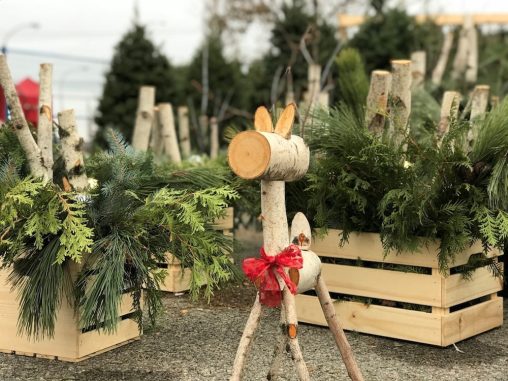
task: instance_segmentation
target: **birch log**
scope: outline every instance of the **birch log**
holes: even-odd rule
[[[477,85],[474,89],[471,98],[471,115],[470,113],[471,128],[468,135],[468,141],[470,146],[470,142],[475,141],[478,137],[479,129],[482,123],[479,123],[485,114],[486,113],[489,100],[490,91],[490,87],[487,85]]]
[[[492,110],[493,109],[498,106],[500,101],[500,97],[495,95],[492,95],[490,100],[491,106]]]
[[[229,381],[242,381],[246,361],[254,336],[254,334],[258,326],[262,311],[262,306],[259,301],[259,294],[258,294],[255,301],[248,319],[239,344],[235,358],[231,377]]]
[[[445,37],[438,61],[433,71],[432,76],[432,83],[436,85],[440,85],[441,84],[448,61],[454,38],[454,35],[452,31],[449,31],[445,36]]]
[[[211,119],[210,117],[210,159],[214,159],[218,157],[219,149],[219,128],[218,121],[216,117],[212,117]]]
[[[162,137],[162,125],[160,121],[159,109],[156,106],[154,109],[154,115],[151,132],[150,137],[150,147],[154,153],[154,154],[159,156],[163,154],[164,148],[164,143]]]
[[[0,54],[0,85],[3,89],[6,100],[11,113],[11,122],[15,133],[26,156],[31,174],[35,177],[41,177],[45,180],[51,180],[48,172],[43,163],[41,152],[36,142],[31,133],[27,122],[25,118],[6,59],[5,55]]]
[[[53,175],[53,120],[52,97],[52,72],[53,68],[51,64],[47,63],[40,64],[39,79],[38,125],[37,132],[37,141],[40,151],[41,149],[42,165],[46,168],[48,179],[52,181]]]
[[[203,138],[203,142],[206,148],[208,137],[209,137],[208,132],[209,127],[208,124],[209,123],[208,116],[206,115],[200,115],[199,118],[199,128],[201,132],[201,137]]]
[[[272,360],[269,371],[267,376],[267,380],[276,381],[280,375],[282,359],[286,349],[288,342],[286,330],[287,323],[286,322],[286,315],[284,309],[284,304],[281,304],[280,319],[280,330],[274,349]]]
[[[408,123],[411,110],[411,60],[391,60],[392,70],[391,94],[393,102],[391,106],[391,117],[392,125],[390,129],[394,140],[397,145],[400,145],[404,136],[408,131]]]
[[[369,90],[367,98],[367,104],[366,117],[367,125],[370,131],[378,135],[382,134],[384,128],[386,116],[388,112],[387,107],[389,94],[391,86],[391,73],[383,70],[374,70],[371,74],[371,78]]]
[[[139,93],[138,106],[132,142],[133,148],[138,151],[146,151],[149,145],[150,135],[154,118],[155,88],[151,86],[141,86]]]
[[[458,106],[460,102],[461,97],[459,92],[453,91],[446,91],[443,96],[442,105],[441,103],[440,119],[437,132],[438,140],[442,140],[443,137],[448,133],[449,129],[450,117],[457,118],[458,114]]]
[[[467,83],[472,84],[476,83],[478,75],[478,34],[476,29],[473,25],[468,31],[468,45],[467,68],[465,74],[465,79]]]
[[[88,186],[88,180],[85,171],[83,156],[83,140],[79,135],[76,128],[76,122],[73,108],[58,113],[59,129],[59,133],[62,150],[62,155],[64,159],[65,168],[69,182],[75,191],[82,191]]]
[[[453,64],[452,75],[452,79],[457,80],[463,75],[467,67],[467,63],[469,51],[469,32],[471,28],[474,28],[472,16],[468,15],[464,17],[464,23],[459,35],[458,47],[456,53]]]
[[[309,149],[304,142],[299,136],[291,135],[290,139],[286,139],[278,134],[265,132],[251,131],[245,131],[236,135],[230,144],[228,151],[228,158],[229,164],[235,174],[244,179],[257,179],[294,181],[303,177],[308,169],[310,155]]]
[[[183,158],[189,158],[191,151],[191,147],[189,127],[189,115],[188,107],[184,106],[180,106],[177,111],[178,115],[179,138],[181,151]]]
[[[423,87],[425,79],[426,67],[426,51],[416,51],[411,54],[411,59],[412,81],[412,88],[414,89]]]
[[[170,103],[162,103],[158,105],[160,121],[162,128],[162,137],[164,148],[165,153],[169,156],[172,162],[177,163],[181,163],[181,157],[178,144],[175,125],[174,120],[174,116],[172,106]]]
[[[330,296],[324,279],[320,276],[317,281],[316,290],[326,321],[331,331],[344,363],[348,372],[348,374],[352,381],[363,381],[364,379],[360,369],[357,364],[351,348],[343,330],[342,326],[336,314],[334,306]]]
[[[321,72],[321,66],[317,64],[310,64],[308,67],[308,98],[309,104],[313,104],[317,98],[320,92]]]

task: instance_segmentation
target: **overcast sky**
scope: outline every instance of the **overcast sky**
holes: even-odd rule
[[[115,45],[133,21],[134,0],[0,0],[0,46],[7,45],[9,63],[16,81],[28,76],[37,79],[39,62],[54,62],[54,87],[55,109],[77,107],[79,119],[86,125],[84,118],[92,114],[96,106],[96,98],[100,94],[103,77]],[[188,62],[204,36],[204,20],[205,0],[139,0],[140,21],[147,25],[151,36],[175,65]],[[421,13],[426,5],[433,12],[462,13],[481,12],[508,12],[508,1],[486,0],[479,2],[460,0],[392,1],[408,5],[410,13]],[[260,27],[252,27],[236,50],[242,60],[247,62],[260,55],[268,46],[269,32]],[[59,59],[47,53],[53,53],[86,57],[83,61]],[[21,26],[34,22],[39,24],[38,30]],[[20,53],[27,50],[29,55]]]

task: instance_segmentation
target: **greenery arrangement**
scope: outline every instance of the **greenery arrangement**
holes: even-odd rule
[[[504,102],[491,111],[481,123],[480,133],[470,152],[465,151],[463,142],[470,125],[470,121],[452,120],[449,132],[439,144],[436,138],[422,142],[408,136],[400,147],[392,144],[387,134],[377,137],[370,133],[364,123],[347,106],[342,105],[328,113],[320,113],[317,117],[319,123],[312,136],[311,148],[318,157],[309,174],[309,204],[315,211],[316,226],[341,228],[344,241],[352,231],[379,232],[386,250],[415,250],[427,242],[440,240],[439,261],[441,270],[447,270],[455,255],[469,246],[473,241],[480,240],[486,250],[492,247],[502,248],[508,235],[508,214],[506,210],[508,199],[508,171],[505,166],[508,153],[508,134],[506,130],[506,116],[508,112],[508,100]],[[406,152],[402,149],[405,144],[408,148]]]
[[[9,152],[0,157],[0,252],[3,267],[12,267],[10,278],[20,295],[19,331],[37,338],[51,336],[54,331],[57,310],[66,297],[79,312],[81,327],[97,326],[107,331],[114,331],[118,320],[118,308],[123,292],[130,292],[134,297],[138,323],[142,323],[141,302],[142,289],[146,294],[146,310],[152,323],[161,306],[159,284],[165,275],[158,265],[164,261],[166,252],[174,253],[182,262],[182,266],[192,267],[191,291],[194,297],[200,292],[209,297],[219,283],[232,278],[237,273],[230,260],[232,245],[231,239],[209,228],[213,221],[222,216],[228,204],[239,196],[231,186],[225,185],[222,176],[203,168],[173,169],[158,167],[150,154],[134,152],[119,134],[109,130],[106,136],[111,151],[97,154],[87,161],[87,174],[96,184],[81,193],[62,189],[59,185],[33,178],[26,173],[23,153],[16,144],[12,130],[0,127],[0,153]],[[55,171],[55,178],[61,178],[62,174]]]

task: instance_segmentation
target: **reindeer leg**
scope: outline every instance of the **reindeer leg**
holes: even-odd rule
[[[298,376],[300,381],[310,381],[311,379],[298,342],[297,331],[298,324],[294,296],[287,287],[284,287],[283,292],[283,301],[286,314],[286,320],[287,324],[286,328],[292,357],[296,367]]]
[[[259,324],[262,310],[262,306],[259,301],[259,293],[258,293],[247,322],[239,344],[234,362],[232,374],[230,381],[242,381],[244,370],[247,357],[254,334]]]
[[[363,381],[364,379],[355,359],[352,351],[344,332],[341,324],[335,312],[334,306],[326,285],[324,279],[319,275],[315,290],[317,294],[328,325],[332,333],[344,363],[348,372],[349,377],[354,381]]]
[[[277,380],[280,374],[281,362],[283,356],[288,342],[287,335],[287,328],[286,316],[284,308],[284,304],[281,304],[280,323],[280,332],[274,349],[274,353],[272,361],[269,372],[267,376],[267,380],[272,381]]]

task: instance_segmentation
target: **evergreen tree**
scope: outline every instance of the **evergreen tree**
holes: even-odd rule
[[[110,127],[119,130],[129,141],[132,135],[136,111],[139,88],[143,85],[151,85],[156,87],[156,101],[174,101],[176,93],[173,69],[167,58],[149,38],[145,27],[136,23],[123,37],[116,47],[109,71],[106,75],[106,80],[95,120],[99,128],[95,141],[103,147],[106,143],[104,136],[106,129]]]

